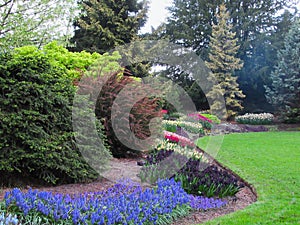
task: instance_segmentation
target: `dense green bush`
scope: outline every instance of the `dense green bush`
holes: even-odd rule
[[[52,62],[46,54],[34,47],[24,47],[15,50],[10,54],[0,56],[0,143],[0,172],[1,174],[0,183],[7,185],[19,179],[34,179],[48,183],[78,182],[96,178],[98,174],[84,160],[75,143],[72,130],[71,109],[75,88],[72,84],[72,80],[68,79],[64,76],[65,70]]]
[[[282,118],[285,123],[292,123],[290,124],[296,123],[300,123],[300,108],[292,108],[288,109],[282,117],[284,118]]]

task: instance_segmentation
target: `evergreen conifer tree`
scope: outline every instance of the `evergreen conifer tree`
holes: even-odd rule
[[[217,24],[214,24],[212,28],[212,34],[210,42],[210,48],[209,59],[206,63],[211,71],[209,79],[213,80],[217,83],[213,88],[207,95],[209,97],[214,99],[214,96],[222,94],[224,95],[228,118],[231,118],[237,114],[237,112],[243,108],[241,104],[241,98],[244,98],[245,96],[239,88],[237,81],[237,77],[232,76],[234,71],[242,68],[243,64],[240,59],[236,57],[239,47],[237,44],[237,38],[235,38],[235,34],[232,30],[232,26],[229,22],[230,17],[229,12],[228,13],[226,7],[223,3],[219,8],[219,12],[217,16]],[[224,110],[222,104],[219,102],[214,102],[210,107],[215,110]]]
[[[145,24],[147,18],[146,15],[148,8],[147,1],[138,2],[137,0],[124,0],[120,1],[108,0],[82,0],[79,4],[81,8],[81,15],[74,21],[75,33],[70,41],[73,46],[69,50],[76,51],[80,51],[85,50],[89,52],[97,52],[102,54],[116,47],[116,46],[128,43],[137,37],[139,29]]]
[[[294,23],[291,28],[284,40],[284,48],[278,52],[278,57],[279,61],[275,69],[271,74],[272,86],[270,87],[266,87],[266,96],[268,100],[275,108],[280,114],[288,122],[300,122],[300,17]]]

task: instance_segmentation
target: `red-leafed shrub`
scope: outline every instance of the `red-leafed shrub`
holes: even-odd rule
[[[95,77],[83,77],[80,82],[81,89],[87,89],[101,86],[99,96],[93,96],[97,98],[95,112],[97,119],[101,120],[105,128],[105,130],[112,153],[114,157],[125,157],[134,155],[140,153],[135,150],[143,150],[144,146],[138,141],[147,139],[151,134],[149,126],[152,119],[156,117],[162,117],[160,103],[161,99],[155,96],[155,91],[146,85],[143,84],[133,77],[118,73]],[[118,138],[121,136],[126,138],[126,143]],[[95,89],[95,93],[100,90]]]

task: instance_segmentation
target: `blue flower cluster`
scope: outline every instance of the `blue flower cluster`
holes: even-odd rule
[[[6,216],[3,212],[1,215],[0,213],[0,225],[16,225],[20,224],[17,222],[19,222],[16,216],[17,215],[13,216],[11,214],[7,215]]]
[[[189,195],[189,199],[190,205],[193,209],[202,210],[206,210],[215,208],[219,208],[227,204],[226,202],[219,199],[209,198],[201,196],[197,196]]]
[[[25,216],[32,211],[40,213],[54,221],[65,220],[71,221],[75,224],[105,224],[109,225],[114,224],[155,224],[160,215],[171,214],[174,209],[181,206],[189,205],[189,196],[182,188],[180,184],[172,180],[160,180],[155,188],[143,190],[141,186],[128,181],[120,182],[105,192],[87,193],[77,196],[73,196],[58,194],[53,194],[50,192],[42,192],[35,190],[30,190],[26,193],[22,193],[18,188],[6,193],[5,197],[6,207],[15,206],[19,208]]]

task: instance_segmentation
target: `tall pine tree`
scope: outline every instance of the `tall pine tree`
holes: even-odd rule
[[[282,117],[288,122],[300,122],[300,17],[294,23],[291,28],[284,40],[284,48],[278,52],[278,57],[279,61],[274,71],[271,75],[272,85],[271,87],[266,87],[266,96],[268,100],[277,110]]]
[[[236,115],[238,111],[243,108],[241,104],[241,98],[244,98],[245,96],[239,88],[237,81],[237,77],[232,76],[234,71],[242,68],[243,64],[240,59],[236,57],[239,47],[237,44],[237,38],[235,38],[235,34],[232,30],[232,24],[229,23],[230,15],[223,3],[219,8],[219,12],[217,15],[217,24],[212,25],[212,34],[210,44],[209,61],[205,64],[211,69],[210,79],[215,81],[217,83],[213,88],[207,95],[213,98],[217,94],[221,93],[224,95],[227,112],[228,119],[229,119]],[[214,102],[211,106],[212,109],[217,110],[222,110],[222,105],[218,102]]]
[[[74,21],[75,33],[70,41],[73,46],[69,50],[76,51],[80,51],[85,50],[89,52],[97,52],[102,54],[110,50],[119,45],[130,43],[135,37],[136,39],[139,30],[145,23],[147,18],[146,15],[148,9],[148,5],[147,1],[138,2],[137,0],[121,0],[117,1],[111,0],[82,0],[79,4],[82,9],[79,17]]]

